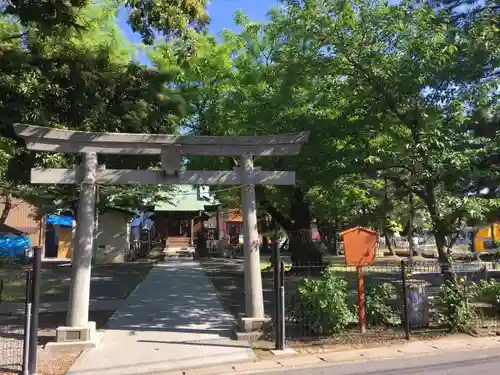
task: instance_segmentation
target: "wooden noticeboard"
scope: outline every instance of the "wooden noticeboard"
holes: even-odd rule
[[[363,266],[369,265],[374,263],[376,250],[375,252],[377,241],[377,232],[373,230],[361,227],[354,227],[341,233],[344,244],[344,250],[346,265],[356,266],[357,278],[357,295],[358,315],[361,333],[365,333],[366,329],[365,293],[364,282],[364,277]]]
[[[373,230],[361,227],[356,227],[347,230],[341,233],[343,240],[346,265],[359,266],[374,264],[377,240],[377,232]]]

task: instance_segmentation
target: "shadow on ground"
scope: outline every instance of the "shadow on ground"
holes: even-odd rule
[[[152,268],[152,264],[146,263],[125,263],[123,264],[96,265],[92,266],[90,298],[97,300],[104,300],[123,299],[127,297],[146,276]],[[41,302],[48,302],[69,301],[69,290],[71,282],[71,265],[67,264],[59,265],[44,263],[41,274],[42,283],[41,286]],[[16,302],[24,302],[24,288],[25,283],[24,274],[21,268],[16,269],[12,268],[7,271],[3,269],[0,273],[0,279],[4,279],[4,285],[3,296],[5,301]]]
[[[205,275],[199,272],[199,267],[192,261],[176,261],[164,266],[155,267],[148,278],[135,293],[130,296],[125,306],[117,311],[107,324],[106,329],[127,331],[130,336],[139,331],[162,331],[174,333],[205,334],[214,334],[225,337],[229,337],[234,319],[232,315],[226,312],[217,292],[208,284]],[[161,290],[165,293],[157,293]]]

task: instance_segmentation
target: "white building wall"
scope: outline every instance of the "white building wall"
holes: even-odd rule
[[[125,254],[129,251],[130,245],[130,223],[133,215],[118,211],[112,211],[107,211],[99,215],[97,240],[96,259],[96,264],[111,263],[123,263],[125,259]]]

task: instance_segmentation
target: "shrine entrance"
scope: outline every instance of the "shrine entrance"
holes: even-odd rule
[[[81,341],[83,346],[92,339],[96,326],[89,321],[89,295],[96,197],[96,185],[101,184],[230,185],[241,185],[242,196],[245,275],[245,317],[241,318],[240,327],[245,330],[255,330],[265,322],[257,224],[255,184],[272,185],[295,185],[295,171],[263,171],[253,165],[253,157],[297,155],[300,151],[301,144],[307,142],[308,133],[266,136],[187,136],[86,132],[63,130],[15,123],[14,128],[17,135],[24,139],[29,150],[48,152],[82,153],[82,164],[71,169],[43,169],[35,168],[31,170],[31,184],[77,184],[81,186],[72,260],[72,280],[68,310],[67,327],[60,327],[57,332],[57,341]],[[97,154],[136,155],[160,155],[162,169],[157,171],[132,169],[128,170],[99,168]],[[231,171],[182,171],[181,166],[181,156],[239,156],[239,167]],[[184,229],[180,219],[175,225],[182,234]]]

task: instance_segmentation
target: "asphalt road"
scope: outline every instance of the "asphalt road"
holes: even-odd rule
[[[440,355],[429,356],[416,358],[384,360],[359,363],[343,364],[327,364],[318,367],[305,369],[294,369],[288,368],[278,372],[266,373],[266,375],[367,375],[442,375],[495,375],[500,373],[500,348],[498,349],[487,349],[480,351],[459,351],[452,354],[448,353]]]

